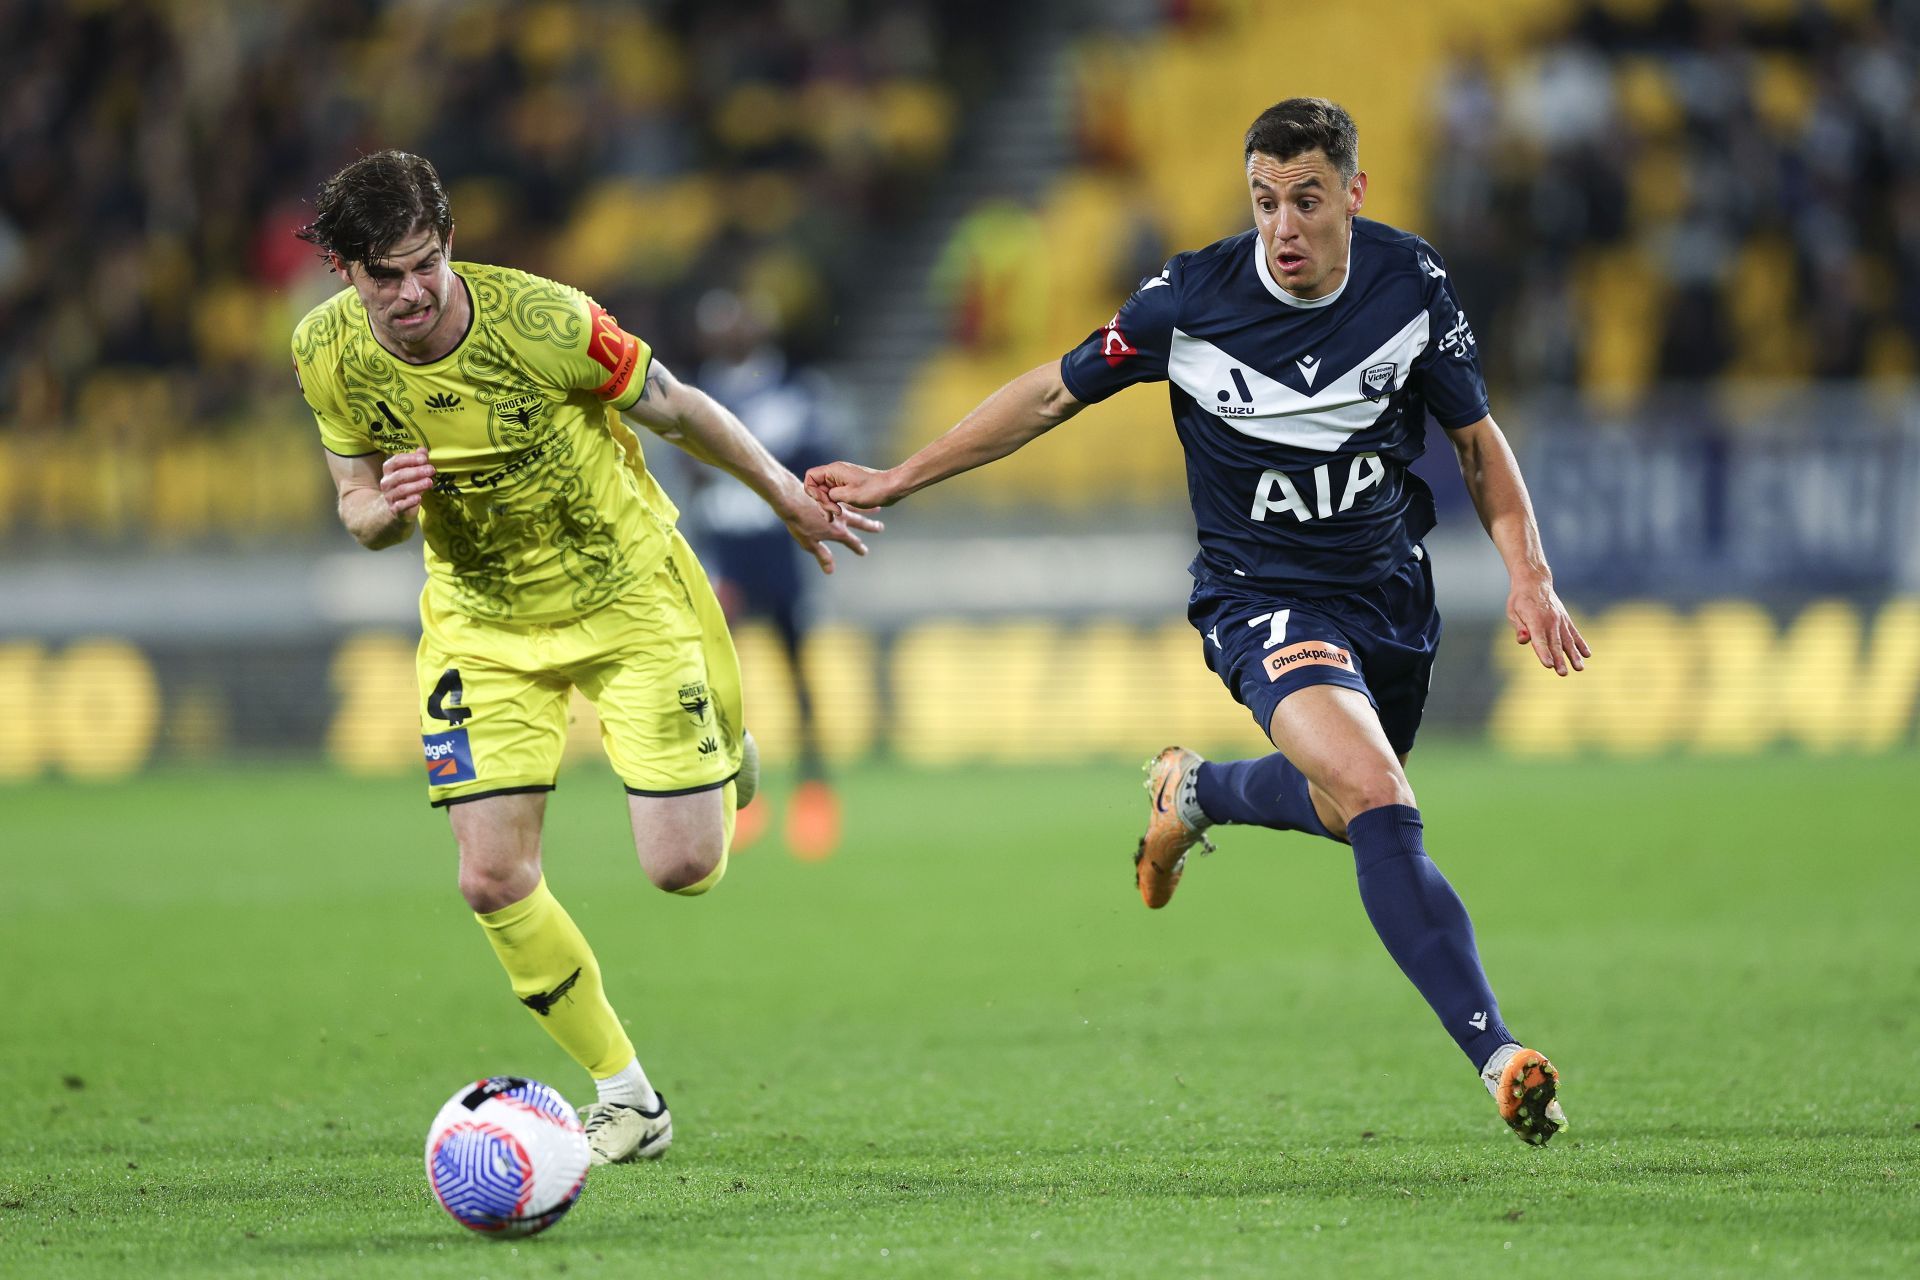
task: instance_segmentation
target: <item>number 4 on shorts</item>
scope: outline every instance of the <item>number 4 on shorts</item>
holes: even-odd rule
[[[449,668],[443,674],[428,699],[427,712],[429,716],[456,726],[472,716],[472,710],[463,705],[463,687],[460,673],[457,668]]]

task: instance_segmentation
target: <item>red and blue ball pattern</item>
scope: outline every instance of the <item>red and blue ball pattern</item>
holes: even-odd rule
[[[584,1185],[588,1161],[583,1130],[569,1103],[555,1090],[538,1082],[519,1077],[490,1077],[464,1087],[441,1109],[429,1138],[425,1161],[432,1191],[450,1216],[473,1231],[495,1236],[528,1236],[552,1226],[574,1205]]]
[[[488,1232],[508,1231],[525,1216],[534,1189],[534,1166],[523,1145],[506,1130],[470,1120],[441,1133],[430,1155],[430,1179],[436,1195],[447,1212],[468,1228]]]

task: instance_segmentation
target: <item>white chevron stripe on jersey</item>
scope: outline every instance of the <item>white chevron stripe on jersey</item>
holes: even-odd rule
[[[1386,343],[1311,394],[1303,394],[1239,360],[1204,339],[1193,337],[1176,327],[1172,331],[1168,363],[1169,378],[1206,409],[1243,435],[1293,447],[1327,453],[1337,452],[1352,434],[1373,424],[1384,410],[1385,398],[1378,390],[1370,400],[1361,382],[1365,370],[1390,361],[1394,366],[1392,390],[1398,390],[1408,380],[1414,359],[1430,344],[1429,316],[1423,309]]]

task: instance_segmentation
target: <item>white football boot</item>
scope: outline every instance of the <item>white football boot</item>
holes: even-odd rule
[[[610,1102],[595,1102],[581,1109],[581,1116],[591,1154],[591,1163],[595,1166],[641,1159],[658,1159],[670,1147],[672,1140],[672,1121],[664,1097],[656,1094],[659,1110],[650,1113],[626,1104]]]

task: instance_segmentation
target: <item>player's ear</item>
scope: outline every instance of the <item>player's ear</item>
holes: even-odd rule
[[[1364,171],[1358,171],[1348,185],[1348,216],[1357,215],[1363,206],[1368,184],[1368,174]]]

